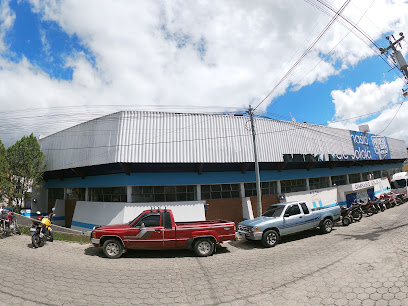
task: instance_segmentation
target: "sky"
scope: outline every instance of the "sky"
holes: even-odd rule
[[[408,36],[408,2],[400,0],[353,0],[349,1],[325,0],[336,11],[347,4],[340,17],[330,24],[334,13],[319,4],[319,0],[295,0],[253,1],[235,0],[213,1],[185,0],[181,1],[131,0],[0,0],[0,140],[8,147],[25,135],[31,134],[45,136],[79,123],[120,110],[156,110],[176,112],[241,113],[251,105],[256,107],[256,114],[282,120],[292,120],[356,130],[359,124],[369,124],[371,132],[408,141],[408,107],[401,90],[407,87],[397,68],[390,71],[393,65],[387,57],[379,57],[377,48],[368,40],[374,41],[379,46],[388,47],[385,37],[393,34],[396,39],[401,31]],[[401,45],[402,54],[407,58],[408,47],[405,40]],[[365,37],[348,25],[347,20],[365,33]],[[331,24],[327,31],[316,41],[323,29]],[[303,53],[313,45],[304,58]],[[291,69],[301,57],[300,64]]]

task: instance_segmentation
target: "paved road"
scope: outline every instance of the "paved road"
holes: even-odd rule
[[[66,304],[90,304],[94,305],[133,304],[156,305],[165,304],[204,305],[218,304],[234,305],[408,305],[408,203],[345,227],[337,226],[331,234],[323,235],[314,230],[285,239],[274,248],[264,249],[253,243],[238,241],[227,244],[212,257],[198,258],[188,251],[128,251],[123,258],[112,260],[104,258],[101,250],[90,246],[56,241],[38,249],[32,249],[29,236],[13,236],[0,240],[0,275],[3,280],[0,286],[0,303],[5,305],[16,304],[30,305],[39,304],[59,305]]]

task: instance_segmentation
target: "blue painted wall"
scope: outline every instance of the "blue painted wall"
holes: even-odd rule
[[[131,185],[136,186],[180,185],[236,183],[243,182],[255,182],[255,175],[254,171],[243,173],[235,171],[233,172],[204,172],[200,174],[192,172],[176,173],[132,173],[128,176],[125,174],[118,174],[95,176],[88,176],[83,179],[79,178],[67,178],[62,181],[58,179],[54,179],[46,181],[46,188],[55,188],[96,187],[110,187]],[[320,177],[383,170],[391,168],[402,167],[401,162],[396,164],[364,166],[345,168],[335,168],[331,169],[327,168],[306,170],[299,169],[295,170],[283,170],[282,172],[274,171],[260,171],[261,181],[266,181],[296,179],[311,177]]]

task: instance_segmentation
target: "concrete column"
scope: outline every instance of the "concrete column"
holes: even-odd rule
[[[127,203],[132,203],[132,186],[127,186]]]
[[[64,188],[64,195],[63,199],[66,200],[67,200],[67,188]]]
[[[278,195],[281,194],[282,194],[281,186],[281,182],[279,179],[277,182],[276,180],[277,186],[277,191]]]
[[[310,190],[309,178],[306,178],[306,190]]]
[[[196,197],[197,195],[197,200],[201,200],[202,199],[201,196],[201,185],[198,184],[196,188],[196,193],[197,191]]]
[[[363,177],[362,173],[358,173],[360,174],[360,182],[368,180],[365,178],[364,180]]]
[[[245,196],[245,186],[243,182],[241,182],[240,185],[240,194],[241,198],[244,198]]]
[[[85,201],[90,201],[89,192],[89,187],[86,187],[85,194]]]
[[[329,186],[332,186],[332,183],[331,176],[328,176],[329,184]]]
[[[350,182],[349,176],[350,175],[346,174],[346,181],[347,185],[351,183]]]

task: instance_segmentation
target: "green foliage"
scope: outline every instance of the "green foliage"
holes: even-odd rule
[[[0,202],[2,202],[6,200],[6,193],[11,187],[12,186],[9,178],[9,168],[7,159],[6,154],[6,150],[3,144],[0,139]]]
[[[45,156],[41,151],[37,139],[32,133],[29,137],[24,136],[23,138],[7,149],[6,156],[8,163],[9,179],[13,188],[8,189],[6,192],[6,196],[20,207],[24,200],[32,191],[32,189],[40,187],[40,184],[45,167]]]

